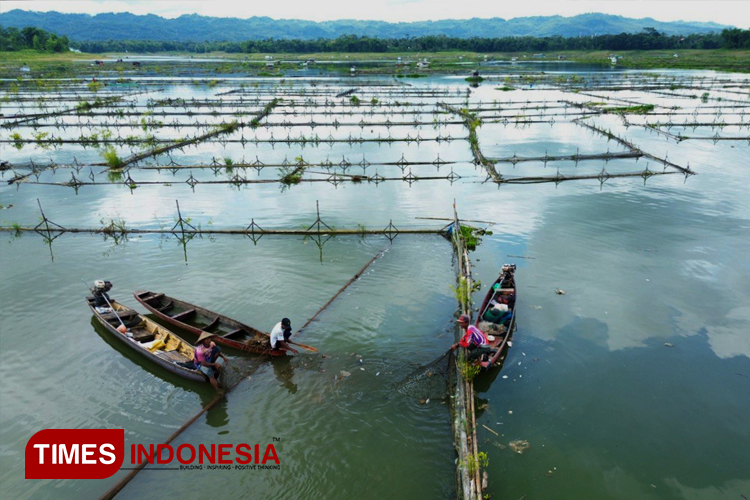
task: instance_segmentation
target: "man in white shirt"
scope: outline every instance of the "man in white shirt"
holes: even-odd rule
[[[283,318],[281,322],[277,323],[272,330],[270,334],[270,338],[271,348],[275,350],[284,349],[296,354],[299,352],[289,345],[289,339],[291,335],[291,321],[287,318]]]

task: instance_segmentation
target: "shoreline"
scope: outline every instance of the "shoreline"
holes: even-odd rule
[[[665,50],[612,52],[602,51],[570,51],[545,53],[543,57],[528,53],[495,53],[481,54],[457,51],[426,53],[422,52],[350,53],[299,53],[251,54],[166,52],[141,54],[107,53],[97,54],[72,52],[60,54],[26,50],[15,52],[0,52],[0,78],[45,77],[67,75],[95,76],[111,74],[119,74],[123,76],[172,75],[181,70],[198,75],[201,70],[208,76],[216,77],[241,73],[252,76],[286,77],[288,73],[307,72],[313,74],[324,72],[349,74],[349,65],[357,67],[357,74],[412,77],[426,77],[447,74],[467,74],[476,69],[485,74],[512,72],[539,72],[550,71],[549,66],[558,66],[561,71],[569,65],[588,65],[600,69],[605,68],[633,70],[706,70],[733,73],[750,73],[750,49],[706,49],[702,50]],[[611,63],[609,55],[620,56],[615,65]],[[417,61],[430,61],[423,67],[417,67]],[[104,65],[94,66],[95,60],[103,61]],[[21,66],[29,67],[28,72],[21,71]],[[304,62],[313,60],[308,66],[301,66]],[[141,67],[132,67],[137,60]],[[272,58],[273,67],[266,58]]]

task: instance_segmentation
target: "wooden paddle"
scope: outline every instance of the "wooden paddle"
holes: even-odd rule
[[[287,340],[288,343],[291,344],[295,345],[309,351],[314,352],[318,352],[318,349],[314,347],[299,343],[295,342],[296,341]]]

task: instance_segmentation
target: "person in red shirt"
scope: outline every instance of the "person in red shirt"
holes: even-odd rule
[[[472,361],[490,352],[490,346],[486,335],[474,325],[470,325],[470,319],[468,315],[461,315],[457,321],[460,327],[466,332],[458,344],[455,344],[451,347],[454,351],[459,345],[467,350],[467,360]]]

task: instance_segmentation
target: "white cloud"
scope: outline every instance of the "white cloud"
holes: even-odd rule
[[[650,17],[662,21],[679,20],[722,23],[746,28],[750,28],[750,10],[745,0],[597,0],[527,0],[523,2],[505,2],[481,0],[465,0],[458,2],[451,0],[371,0],[364,4],[343,0],[277,0],[273,2],[239,2],[235,0],[179,0],[144,1],[138,0],[62,0],[18,1],[6,0],[1,3],[3,11],[14,9],[76,13],[130,12],[136,14],[154,14],[171,18],[193,13],[209,16],[246,18],[254,16],[321,21],[339,19],[373,19],[394,22],[407,21],[501,17],[506,18],[545,15],[571,16],[591,12],[600,12],[637,18]]]

